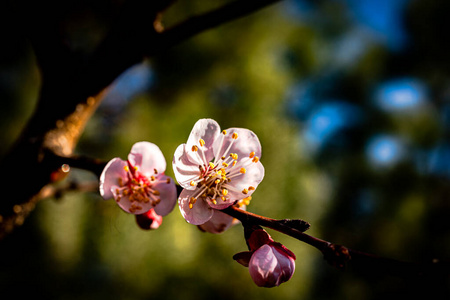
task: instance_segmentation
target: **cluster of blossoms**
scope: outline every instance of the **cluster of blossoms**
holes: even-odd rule
[[[232,205],[244,210],[251,200],[251,196],[264,177],[264,168],[260,161],[261,153],[261,145],[256,135],[251,130],[240,128],[230,128],[222,131],[217,122],[211,119],[200,119],[194,126],[186,143],[182,144],[176,149],[172,163],[175,176],[178,183],[183,189],[178,197],[179,210],[187,222],[198,226],[201,230],[213,233],[221,233],[239,221],[220,211]],[[112,159],[105,167],[100,178],[100,193],[104,199],[114,198],[119,206],[126,212],[136,215],[136,220],[140,227],[146,229],[156,229],[161,225],[163,216],[171,212],[177,201],[177,190],[174,181],[164,174],[166,167],[166,162],[162,153],[156,145],[148,142],[139,142],[134,144],[126,161],[116,158]],[[295,255],[280,244],[273,241],[263,229],[254,231],[248,242],[251,251],[237,254],[234,258],[240,263],[249,267],[251,277],[258,286],[272,287],[288,280],[293,274],[295,267]]]

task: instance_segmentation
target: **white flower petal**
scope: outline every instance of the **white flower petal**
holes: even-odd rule
[[[229,188],[229,197],[233,200],[239,200],[247,197],[253,194],[253,193],[263,179],[265,172],[263,165],[259,162],[255,163],[252,162],[245,165],[247,165],[245,174],[241,174],[238,176],[233,178],[227,185],[231,186],[233,188]],[[242,193],[245,189],[247,193]],[[249,187],[255,188],[253,189]]]
[[[157,170],[157,173],[164,173],[166,168],[166,161],[163,154],[158,146],[152,143],[148,142],[138,142],[133,145],[128,158],[131,164],[138,167],[140,172],[145,176],[149,177],[155,174],[154,170]]]
[[[179,199],[179,207],[182,215],[188,223],[195,225],[200,225],[210,220],[214,213],[214,211],[203,199],[198,199],[191,209],[189,207],[189,201],[192,195],[195,191],[188,190],[184,189],[181,193]]]
[[[110,160],[103,170],[102,175],[101,173],[100,179],[99,190],[101,195],[105,200],[113,198],[114,195],[111,191],[112,186],[117,186],[119,178],[126,180],[127,176],[126,172],[124,169],[125,166],[127,166],[127,163],[119,158],[114,158]]]
[[[224,201],[219,197],[217,197],[216,200],[216,204],[212,203],[210,199],[208,197],[208,203],[210,207],[218,210],[222,210],[230,206],[234,203],[234,200]]]
[[[219,157],[223,156],[227,156],[231,153],[235,153],[238,154],[238,160],[249,156],[252,151],[255,156],[261,157],[261,145],[259,140],[257,136],[251,131],[247,129],[239,128],[230,128],[226,130],[226,134],[223,138],[223,142],[220,142],[221,138],[218,138],[214,146],[215,150],[215,156]],[[234,133],[238,135],[236,139],[232,138]]]
[[[173,159],[172,164],[175,177],[180,186],[187,189],[194,189],[196,188],[189,185],[190,181],[198,179],[200,175],[199,166],[199,162],[192,162],[187,154],[185,150],[186,148],[186,144],[180,144],[176,150]]]
[[[202,164],[208,164],[214,157],[213,145],[220,133],[220,128],[219,124],[215,121],[211,119],[199,119],[195,124],[191,132],[186,145],[186,150],[191,159],[197,161],[197,157],[203,158],[201,151],[204,153],[205,161],[202,158]],[[194,145],[200,149],[196,152],[190,151]],[[201,147],[199,140],[203,140],[205,144]]]
[[[173,180],[169,177],[165,175],[161,175],[157,177],[158,182],[153,185],[151,189],[157,190],[160,194],[159,196],[161,200],[155,207],[154,209],[157,214],[161,216],[164,216],[168,214],[172,211],[174,207],[177,202],[177,192],[175,184]]]
[[[215,234],[221,233],[228,229],[228,228],[234,224],[234,218],[226,214],[216,210],[210,220],[203,224],[198,226],[202,229],[207,232]]]

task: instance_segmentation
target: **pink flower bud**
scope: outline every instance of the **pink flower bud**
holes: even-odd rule
[[[250,251],[241,252],[234,255],[234,259],[241,264],[249,268],[250,275],[255,283],[261,287],[272,287],[277,286],[284,282],[288,281],[292,276],[295,270],[295,254],[293,253],[282,244],[274,241],[266,231],[262,229],[256,229],[251,234],[247,241]]]
[[[145,230],[156,229],[162,224],[163,218],[163,217],[157,214],[156,213],[154,209],[150,209],[149,211],[143,214],[136,215],[136,221],[140,228],[144,229]]]
[[[254,282],[261,287],[272,287],[277,286],[284,282],[288,281],[292,276],[295,270],[295,256],[292,252],[288,250],[282,245],[278,243],[273,242],[264,245],[254,252],[249,263],[249,272]]]

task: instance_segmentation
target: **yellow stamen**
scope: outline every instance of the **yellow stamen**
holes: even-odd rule
[[[220,179],[216,179],[215,182],[215,184],[219,184],[220,183]]]
[[[153,176],[150,177],[151,181],[155,181],[157,179]]]
[[[255,187],[251,186],[249,186],[248,190],[250,191],[255,190]]]
[[[193,186],[195,186],[196,185],[194,181],[190,181],[190,185]]]
[[[222,189],[222,195],[225,196],[228,194],[228,190],[226,189]]]
[[[227,163],[223,162],[222,164],[224,167],[228,167],[229,165]]]
[[[233,140],[234,139],[237,139],[238,137],[238,135],[235,131],[232,135]]]
[[[156,196],[160,195],[160,192],[158,190],[154,190],[152,193],[154,195],[158,195]]]
[[[242,204],[248,206],[250,204],[250,200],[253,198],[250,196],[249,197],[242,199]]]
[[[227,131],[225,130],[223,130],[222,133],[224,135],[226,135]]]
[[[124,166],[124,170],[127,172],[129,172],[129,167],[128,166]]]
[[[231,153],[230,156],[231,157],[235,160],[239,159],[238,158],[238,154],[235,153]]]
[[[192,209],[193,207],[193,203],[194,205],[197,199],[193,197],[191,197],[189,201],[189,208]]]
[[[202,148],[205,144],[205,141],[202,139],[201,140],[200,138],[199,143]]]
[[[211,199],[211,201],[215,206],[217,203],[218,202],[214,199]]]
[[[257,163],[259,161],[259,157],[258,156],[254,156],[256,157],[253,157],[252,162]]]
[[[214,163],[210,162],[209,161],[209,165],[211,169],[215,168],[215,167]]]
[[[198,146],[194,145],[193,145],[191,150],[194,152],[197,152],[198,150]]]
[[[134,166],[134,170],[137,171],[138,169],[138,167],[136,166]]]
[[[243,189],[242,192],[244,194],[248,194],[248,190],[247,189]]]
[[[253,158],[255,156],[255,152],[251,152],[249,155],[249,158]]]
[[[245,168],[241,168],[240,171],[240,173],[245,174],[246,173],[246,169]]]

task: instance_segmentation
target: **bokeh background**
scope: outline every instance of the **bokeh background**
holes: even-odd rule
[[[128,70],[111,87],[107,97],[89,123],[77,148],[76,153],[108,160],[117,156],[125,158],[134,142],[145,140],[160,145],[168,163],[167,174],[173,176],[171,165],[172,155],[177,146],[186,141],[193,124],[200,118],[214,118],[223,128],[242,127],[252,129],[261,140],[266,177],[254,194],[249,210],[272,218],[301,218],[311,223],[310,234],[351,248],[397,259],[421,262],[450,259],[450,139],[450,45],[448,41],[450,2],[443,0],[332,0],[326,1],[288,0],[198,35]],[[219,235],[204,233],[185,222],[176,207],[157,231],[143,231],[136,225],[134,217],[120,210],[113,201],[103,201],[97,193],[68,192],[40,203],[22,226],[0,244],[0,294],[12,292],[15,297],[41,296],[46,299],[377,299],[398,296],[415,298],[422,294],[421,284],[388,276],[376,276],[336,270],[327,264],[316,249],[271,230],[272,237],[287,246],[297,255],[295,274],[290,281],[272,289],[255,287],[246,269],[231,259],[234,254],[246,250],[242,227],[238,225]],[[0,61],[0,136],[2,157],[17,137],[34,108],[40,85],[39,71],[29,45],[21,34],[2,27],[4,44]],[[86,54],[102,38],[120,1],[77,2],[62,29],[74,49]],[[178,1],[164,16],[166,26],[221,5],[227,1]],[[87,171],[72,169],[68,180],[83,183],[95,182],[97,178]],[[24,189],[28,179],[24,169]]]

